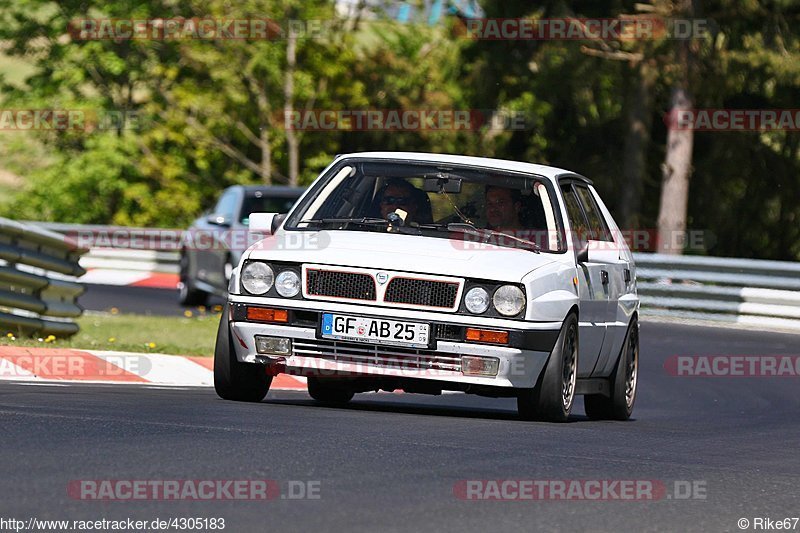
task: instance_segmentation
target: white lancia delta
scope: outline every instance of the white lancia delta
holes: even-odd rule
[[[534,164],[464,156],[380,152],[337,156],[287,215],[268,213],[251,215],[249,228],[266,236],[246,252],[230,279],[229,294],[216,342],[214,368],[216,392],[224,399],[259,402],[266,396],[274,376],[282,372],[307,377],[309,395],[321,403],[346,403],[357,393],[382,390],[434,394],[454,390],[491,397],[516,397],[521,418],[566,421],[577,393],[585,396],[586,415],[596,419],[628,419],[636,396],[639,348],[635,264],[616,224],[589,180],[570,171]]]

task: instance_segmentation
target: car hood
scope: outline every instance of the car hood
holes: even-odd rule
[[[538,268],[555,262],[553,255],[506,247],[466,242],[449,238],[352,231],[318,231],[310,232],[292,231],[278,233],[257,243],[248,250],[249,259],[371,268],[514,282],[520,282],[525,275]]]

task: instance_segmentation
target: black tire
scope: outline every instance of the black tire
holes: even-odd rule
[[[600,395],[585,395],[584,402],[586,415],[590,418],[596,420],[628,420],[632,413],[636,397],[638,378],[639,348],[639,329],[637,320],[634,316],[630,324],[616,365],[611,380],[611,397]]]
[[[189,276],[189,258],[183,250],[180,255],[180,269],[179,274],[180,282],[178,298],[180,305],[185,306],[194,306],[207,305],[209,294],[203,291],[194,288],[194,286]]]
[[[570,313],[565,320],[555,346],[541,375],[534,388],[521,390],[518,394],[517,399],[518,411],[521,418],[525,420],[538,420],[556,422],[563,422],[567,421],[574,403],[578,364],[579,342],[577,315]]]
[[[219,397],[228,400],[250,402],[260,402],[267,395],[273,378],[266,374],[266,369],[263,365],[257,364],[241,363],[237,360],[232,342],[228,320],[228,305],[226,304],[222,313],[216,341],[214,360],[214,382],[215,390]]]
[[[309,395],[315,400],[322,403],[339,404],[344,404],[350,401],[354,396],[354,392],[339,384],[334,379],[324,379],[308,377],[307,382],[307,387]]]

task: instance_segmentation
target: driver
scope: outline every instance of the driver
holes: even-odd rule
[[[408,182],[402,179],[392,178],[387,183],[382,190],[380,204],[380,212],[382,218],[386,218],[390,213],[401,210],[407,213],[405,217],[405,223],[409,223],[416,218],[419,206],[416,200],[419,190]]]

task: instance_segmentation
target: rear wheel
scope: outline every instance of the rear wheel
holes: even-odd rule
[[[192,306],[207,305],[209,294],[201,290],[195,289],[190,277],[189,257],[183,250],[180,255],[179,270],[179,276],[180,280],[178,300],[181,305],[186,306]]]
[[[558,422],[563,422],[568,419],[574,402],[578,363],[578,321],[576,315],[570,314],[565,320],[555,346],[549,358],[546,366],[535,387],[531,389],[524,389],[518,393],[517,401],[520,417],[526,420],[538,420]]]
[[[635,317],[631,322],[614,372],[611,379],[611,397],[600,395],[588,395],[584,396],[585,412],[590,419],[628,420],[631,416],[636,396],[638,377],[639,347],[638,322]]]
[[[307,386],[309,395],[318,402],[336,404],[344,404],[350,401],[354,396],[354,392],[332,379],[324,379],[309,377],[307,380]]]
[[[232,343],[226,304],[223,310],[217,335],[214,359],[214,384],[216,393],[222,398],[227,400],[251,402],[261,402],[268,392],[273,378],[267,375],[265,366],[259,364],[241,363],[236,357],[235,350]]]

